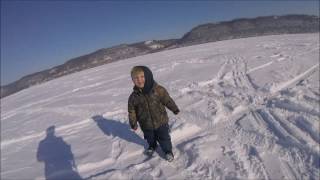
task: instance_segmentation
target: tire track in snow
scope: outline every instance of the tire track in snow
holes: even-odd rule
[[[308,76],[317,71],[317,68],[319,68],[319,63],[315,65],[309,68],[309,69],[293,78],[294,79],[291,79],[278,85],[271,88],[271,94],[275,94],[283,89],[287,88],[293,85],[296,85],[296,83],[304,79]]]
[[[266,92],[258,92],[257,87],[252,82],[248,73],[268,66],[266,64],[255,69],[247,71],[246,62],[240,57],[233,57],[223,64],[214,80],[202,84],[216,89],[218,88],[223,91],[201,91],[210,99],[211,103],[208,103],[208,106],[212,105],[223,104],[227,101],[231,101],[238,100],[243,107],[243,108],[239,113],[241,117],[246,117],[248,112],[253,111],[257,111],[256,118],[255,118],[258,126],[268,127],[270,133],[284,141],[289,134],[290,137],[290,134],[282,124],[275,120],[272,115],[261,110],[261,108],[265,108],[269,99],[274,98],[279,95],[280,90],[290,87],[296,82],[306,77],[312,73],[314,73],[319,64],[312,67],[305,72],[286,82],[278,89],[270,93]],[[257,156],[249,158],[249,162],[245,162],[246,159],[243,160],[244,164],[248,163],[247,170],[255,178],[260,178],[269,179],[263,160]],[[226,88],[233,88],[239,90],[231,92],[237,94],[233,96],[225,96],[225,94],[220,92],[225,92]],[[266,141],[266,146],[273,147],[278,146],[274,140]],[[235,149],[230,149],[235,152],[235,157],[241,157],[241,151],[239,152]],[[234,121],[234,117],[230,116],[224,117],[228,121]],[[232,73],[226,71],[229,65]],[[268,133],[262,131],[263,136],[267,135]],[[220,109],[225,107],[221,106],[213,109]],[[213,97],[224,97],[214,99]],[[232,126],[232,122],[228,123]],[[216,115],[213,119],[218,117]],[[271,63],[267,64],[271,66]],[[210,96],[209,94],[214,94]]]

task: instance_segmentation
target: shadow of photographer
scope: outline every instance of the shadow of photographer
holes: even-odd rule
[[[78,174],[76,165],[74,160],[74,156],[71,150],[71,146],[64,141],[62,137],[55,136],[55,126],[49,126],[46,131],[46,137],[39,143],[36,157],[39,162],[44,162],[45,166],[45,176],[47,180],[61,180],[65,179],[72,180],[82,180],[81,176]]]

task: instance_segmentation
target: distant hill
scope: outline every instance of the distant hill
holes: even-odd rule
[[[45,82],[62,76],[90,68],[116,61],[146,54],[181,47],[204,43],[232,39],[243,38],[256,36],[281,34],[304,33],[312,33],[319,32],[319,17],[310,15],[286,15],[282,16],[268,16],[253,18],[243,18],[230,21],[204,24],[196,27],[179,39],[159,40],[146,41],[130,44],[123,44],[113,47],[100,49],[94,52],[78,57],[69,60],[63,64],[52,68],[25,76],[18,80],[5,86],[1,86],[1,98],[9,95],[31,86]]]

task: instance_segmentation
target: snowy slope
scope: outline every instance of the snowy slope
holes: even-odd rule
[[[319,85],[319,34],[291,34],[248,38],[210,43],[170,50],[129,59],[86,70],[56,79],[24,90],[1,100],[1,179],[40,179],[45,177],[45,163],[38,161],[36,157],[40,141],[45,140],[47,128],[54,125],[56,129],[55,135],[71,146],[72,158],[77,167],[73,172],[77,172],[82,178],[97,179],[208,179],[242,178],[247,179],[318,179],[320,171],[319,102],[320,98]],[[134,132],[129,129],[127,114],[127,101],[133,86],[129,73],[133,65],[147,65],[153,72],[156,81],[167,89],[182,111],[177,117],[168,111],[176,161],[169,163],[163,160],[161,151],[151,159],[146,159],[142,154],[145,144],[141,131]],[[58,144],[46,145],[50,155],[55,154],[56,163],[63,161],[65,157],[61,157],[59,151],[65,146]]]

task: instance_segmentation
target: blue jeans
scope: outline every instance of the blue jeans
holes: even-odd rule
[[[157,128],[159,129],[151,130],[143,130],[144,135],[144,139],[146,139],[148,143],[149,147],[153,147],[156,148],[158,142],[163,152],[167,153],[171,152],[172,154],[172,147],[171,138],[169,132],[169,126],[167,123]]]

